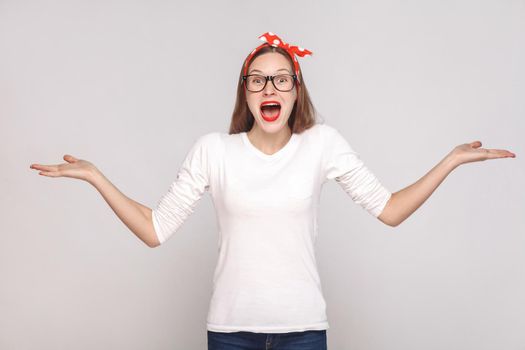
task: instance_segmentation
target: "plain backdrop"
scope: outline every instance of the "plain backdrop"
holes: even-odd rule
[[[258,36],[270,30],[287,42],[313,51],[313,56],[299,59],[312,100],[325,123],[338,129],[385,186],[395,192],[417,181],[458,144],[481,140],[484,147],[512,150],[518,157],[466,164],[453,171],[422,207],[397,228],[388,227],[362,209],[332,180],[322,188],[316,256],[327,305],[329,349],[370,350],[525,350],[525,140],[525,0],[396,1],[130,1],[0,0],[0,240],[0,350],[114,349],[206,349],[206,319],[217,255],[217,223],[211,198],[207,192],[182,227],[164,245],[151,250],[131,233],[92,186],[76,179],[41,177],[29,164],[62,164],[64,153],[93,162],[124,194],[152,209],[167,191],[189,149],[199,136],[212,131],[228,132],[238,75],[245,57],[260,43]]]

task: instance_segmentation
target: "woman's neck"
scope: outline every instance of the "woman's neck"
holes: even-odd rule
[[[262,152],[269,155],[276,153],[286,145],[290,139],[292,134],[290,128],[287,126],[279,131],[275,133],[267,133],[261,130],[254,125],[247,135],[251,143]]]

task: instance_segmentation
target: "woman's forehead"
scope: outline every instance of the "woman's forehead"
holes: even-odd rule
[[[283,73],[287,72],[290,73],[292,72],[290,62],[282,54],[278,53],[266,53],[259,56],[253,60],[250,66],[249,73],[250,74],[254,72],[257,73],[261,73],[270,74],[279,72]]]

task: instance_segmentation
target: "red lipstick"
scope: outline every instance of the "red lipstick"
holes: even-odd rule
[[[266,121],[271,122],[277,120],[280,115],[281,107],[280,103],[277,101],[272,101],[266,101],[262,103],[261,102],[260,109],[262,118]]]

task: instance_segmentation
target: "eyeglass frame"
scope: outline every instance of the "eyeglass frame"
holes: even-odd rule
[[[242,79],[246,89],[251,92],[259,92],[264,90],[267,85],[268,81],[271,80],[273,85],[275,89],[281,92],[287,92],[292,91],[296,84],[297,80],[297,75],[295,74],[279,74],[271,76],[266,76],[258,74],[250,74],[246,75],[242,75]],[[252,91],[247,89],[247,85],[246,81],[249,76],[257,76],[261,77],[265,79],[265,83],[263,87],[260,90],[256,91]],[[293,80],[293,84],[291,89],[287,90],[281,90],[275,85],[274,78],[277,76],[281,76],[284,75],[291,76]]]

